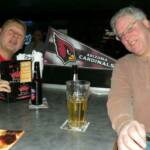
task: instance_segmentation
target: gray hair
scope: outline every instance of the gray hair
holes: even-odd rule
[[[131,16],[137,20],[142,20],[147,18],[146,14],[140,9],[133,6],[128,6],[130,7],[126,7],[119,10],[111,19],[110,24],[112,29],[115,34],[117,34],[116,27],[115,26],[117,21],[120,17],[127,16]]]

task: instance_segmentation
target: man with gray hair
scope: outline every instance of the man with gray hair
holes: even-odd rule
[[[118,136],[118,140],[117,142],[119,150],[144,150],[147,146],[147,149],[150,148],[146,142],[146,133],[150,132],[150,121],[149,117],[150,113],[150,23],[145,13],[141,9],[131,6],[132,7],[127,7],[120,10],[112,17],[111,22],[111,26],[116,36],[116,39],[122,42],[125,47],[132,54],[127,54],[127,55],[119,59],[115,65],[112,76],[111,85],[111,89],[108,98],[107,107],[109,116],[112,123],[113,129],[117,132]]]

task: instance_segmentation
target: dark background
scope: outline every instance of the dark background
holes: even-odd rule
[[[30,30],[36,26],[43,29],[44,32],[47,33],[48,26],[51,26],[56,29],[68,29],[68,35],[98,50],[115,58],[119,58],[128,52],[124,48],[120,43],[115,41],[113,36],[106,35],[106,29],[110,32],[109,20],[114,13],[119,9],[125,6],[133,5],[141,8],[149,15],[150,1],[148,0],[106,0],[49,0],[5,0],[0,2],[0,24],[4,21],[9,18],[18,18],[28,22],[32,21],[32,28],[30,24],[28,28]]]
[[[149,9],[150,7],[150,0],[4,0],[0,2],[0,23],[2,23],[6,20],[10,18],[18,18],[23,20],[27,23],[28,27],[28,33],[32,32],[33,28],[41,28],[46,36],[48,30],[48,26],[51,26],[56,29],[67,29],[68,35],[77,40],[95,49],[116,59],[121,57],[128,53],[121,43],[116,41],[114,36],[112,34],[109,24],[110,19],[115,12],[119,9],[123,7],[131,5],[136,6],[144,10],[147,14],[149,19],[150,13]],[[89,69],[79,68],[79,79],[89,80],[91,82],[91,86],[96,87],[110,87],[110,82],[112,70]],[[55,66],[44,66],[43,78],[43,82],[49,83],[60,84],[65,84],[66,80],[72,79],[72,72],[71,68],[67,67]]]

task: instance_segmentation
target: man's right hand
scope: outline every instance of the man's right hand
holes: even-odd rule
[[[11,92],[11,88],[9,82],[5,80],[2,80],[1,78],[0,83],[0,90],[1,92],[5,92],[10,93]]]
[[[138,122],[134,120],[132,121],[131,121],[123,126],[120,131],[118,135],[118,143],[117,141],[118,146],[118,150],[144,150],[146,147],[146,132],[143,124],[141,124]]]

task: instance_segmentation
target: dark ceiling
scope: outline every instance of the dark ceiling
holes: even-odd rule
[[[39,19],[51,17],[55,17],[59,18],[64,17],[82,17],[82,16],[87,18],[91,15],[99,16],[105,18],[105,16],[110,15],[116,10],[122,7],[129,5],[133,5],[138,6],[145,9],[147,11],[149,10],[150,6],[150,1],[148,0],[97,0],[2,0],[0,6],[0,13],[1,18],[16,16],[30,18],[35,18]],[[99,19],[101,18],[96,18]]]
[[[68,30],[68,34],[72,37],[88,45],[98,49],[102,49],[105,53],[111,55],[116,51],[114,58],[120,57],[120,51],[118,52],[118,43],[111,44],[108,40],[103,40],[103,36],[105,35],[105,31],[109,28],[109,21],[111,16],[119,9],[125,6],[133,5],[142,8],[150,17],[150,0],[1,0],[0,7],[0,23],[9,18],[15,17],[24,20],[32,20],[36,25],[41,26],[47,31],[47,27],[50,26],[54,27],[56,29],[64,28]],[[111,51],[109,50],[111,46]]]

